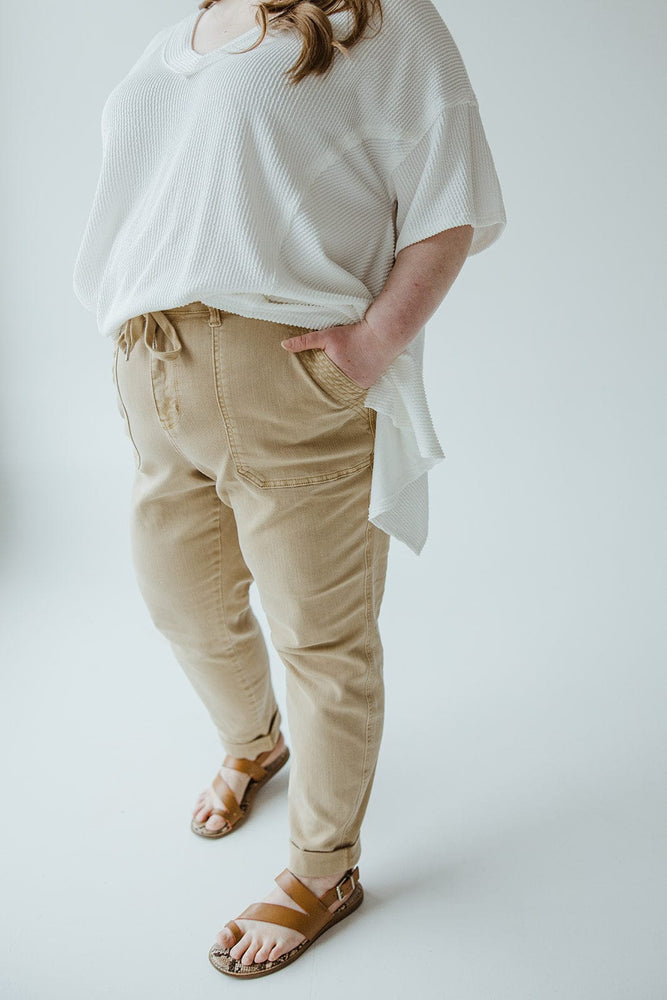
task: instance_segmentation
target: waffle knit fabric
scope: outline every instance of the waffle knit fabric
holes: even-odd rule
[[[469,256],[488,248],[504,232],[506,217],[501,190],[475,94],[456,43],[432,0],[381,0],[385,18],[379,32],[375,20],[347,56],[338,51],[326,75],[311,74],[292,87],[283,75],[300,55],[300,36],[270,29],[256,50],[239,53],[261,35],[258,26],[207,54],[198,54],[191,45],[199,8],[159,31],[108,97],[101,112],[102,163],[74,268],[73,289],[83,306],[95,313],[100,334],[114,339],[131,316],[200,301],[226,311],[312,329],[358,322],[381,290],[400,250],[449,228],[469,224],[475,228]],[[424,385],[424,327],[368,391],[364,403],[378,412],[368,519],[419,554],[428,536],[428,471],[445,456],[433,426]],[[335,37],[343,38],[353,23],[349,11],[329,16]]]

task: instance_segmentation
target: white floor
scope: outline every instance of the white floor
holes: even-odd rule
[[[363,834],[361,873],[367,897],[359,911],[323,937],[292,967],[243,987],[215,971],[206,956],[218,927],[264,895],[287,860],[286,770],[259,796],[251,819],[236,835],[220,841],[200,841],[188,830],[192,804],[222,759],[207,716],[141,603],[130,564],[126,527],[129,456],[121,442],[98,486],[61,466],[50,481],[49,502],[25,490],[17,472],[8,516],[17,529],[5,551],[3,709],[2,1000],[92,998],[193,1000],[252,991],[257,996],[312,998],[417,996],[434,1000],[664,1000],[667,990],[665,960],[665,801],[660,617],[649,599],[631,601],[615,581],[578,575],[576,588],[566,586],[568,560],[552,533],[533,565],[540,579],[525,572],[533,557],[504,558],[502,536],[450,490],[436,501],[456,508],[460,532],[435,524],[428,548],[418,560],[399,544],[392,547],[383,614],[388,708],[380,764]],[[284,712],[284,670],[274,653],[275,684]],[[254,587],[253,604],[264,621]]]

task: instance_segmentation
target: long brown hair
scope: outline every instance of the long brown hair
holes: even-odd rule
[[[324,74],[331,65],[336,49],[346,56],[349,49],[359,40],[368,24],[377,13],[381,29],[383,15],[381,0],[260,0],[257,4],[256,22],[261,28],[261,35],[254,44],[238,53],[251,51],[263,41],[270,21],[270,30],[281,31],[295,29],[302,35],[302,47],[298,59],[285,73],[289,83],[295,85],[310,73]],[[329,15],[350,9],[353,16],[353,25],[349,34],[340,40],[334,37]],[[217,0],[201,0],[199,9],[209,8]]]

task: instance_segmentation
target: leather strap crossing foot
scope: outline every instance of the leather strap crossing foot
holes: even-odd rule
[[[212,781],[212,787],[223,803],[225,809],[213,808],[210,813],[222,816],[232,827],[244,814],[232,790],[219,772]],[[262,753],[255,759],[237,758],[227,755],[223,762],[223,766],[248,775],[253,780],[257,782],[264,781],[270,772],[259,762],[267,757],[273,751],[269,750]]]
[[[235,938],[235,944],[239,942],[243,936],[243,932],[235,921],[231,920],[224,925],[231,931]]]
[[[354,889],[358,881],[359,872],[358,865],[354,870],[346,873],[337,884],[319,898],[291,872],[287,868],[274,879],[292,900],[306,912],[282,905],[265,902],[255,903],[246,908],[237,919],[252,919],[273,923],[296,930],[308,940],[312,939],[332,918],[335,912],[329,911],[329,906],[338,899],[342,902],[348,893]],[[234,935],[237,944],[243,935],[237,923],[232,920],[225,925]]]
[[[226,756],[223,762],[223,766],[247,774],[253,779],[257,781],[262,780],[267,774],[267,770],[256,760],[237,758]]]
[[[238,821],[244,814],[232,790],[221,775],[217,774],[213,781],[212,785],[214,790],[223,803],[225,808],[222,810],[216,807],[211,810],[212,814],[220,815],[232,825]]]

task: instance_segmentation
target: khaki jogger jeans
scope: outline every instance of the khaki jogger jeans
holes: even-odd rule
[[[249,603],[249,586],[255,580],[276,650],[286,668],[286,702],[292,750],[288,797],[290,836],[288,868],[298,876],[334,875],[356,865],[360,856],[360,830],[374,778],[384,719],[383,652],[377,621],[384,590],[390,536],[368,520],[376,412],[362,404],[367,391],[342,372],[321,348],[292,354],[279,343],[305,328],[244,317],[195,302],[178,308],[135,316],[122,327],[112,359],[116,398],[133,449],[135,468],[130,508],[131,551],[138,584],[154,624],[166,638],[215,725],[225,752],[237,757],[253,757],[277,743],[281,721],[272,685],[265,639]]]

